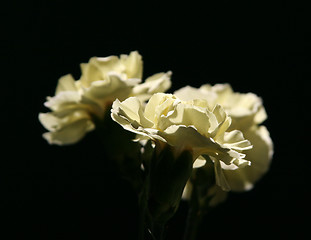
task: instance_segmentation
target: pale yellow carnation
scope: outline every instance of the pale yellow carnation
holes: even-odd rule
[[[243,93],[234,92],[229,84],[217,84],[213,86],[206,84],[198,88],[188,86],[176,91],[174,94],[180,98],[185,100],[204,99],[208,101],[211,107],[220,104],[232,119],[232,123],[229,129],[242,131],[245,138],[249,140],[254,147],[250,150],[245,152],[247,158],[251,163],[251,165],[246,167],[233,170],[225,167],[223,172],[232,191],[244,191],[252,189],[255,183],[268,171],[273,153],[273,144],[268,131],[265,126],[259,126],[267,117],[261,98],[252,93],[243,94]],[[225,193],[223,193],[221,189],[215,190],[217,187],[213,188],[214,199],[210,204],[215,205],[224,200]],[[190,183],[188,183],[183,196],[186,200],[191,194],[187,191],[191,190]]]
[[[153,93],[165,91],[170,87],[171,83],[170,78],[172,72],[163,73],[159,73],[147,78],[145,82],[141,83],[143,67],[142,57],[136,50],[128,55],[112,56],[101,58],[94,57],[90,59],[88,63],[81,63],[81,70],[82,73],[80,79],[76,81],[70,74],[64,76],[59,79],[54,97],[48,97],[45,106],[51,109],[51,113],[39,113],[39,119],[42,124],[49,132],[43,134],[44,138],[51,144],[56,144],[60,145],[76,143],[83,138],[85,134],[95,128],[94,117],[101,119],[104,117],[106,111],[110,109],[112,102],[116,99],[123,100],[130,96],[137,96],[142,101],[147,100]]]
[[[237,130],[228,131],[231,124],[231,119],[219,104],[210,109],[207,101],[202,99],[201,100],[183,101],[171,94],[158,93],[153,95],[145,106],[135,97],[130,97],[122,102],[118,100],[114,101],[111,112],[111,117],[125,129],[137,134],[137,140],[143,140],[150,139],[155,142],[160,144],[168,144],[174,147],[176,156],[185,150],[190,150],[193,155],[194,167],[199,167],[205,164],[204,156],[208,155],[210,159],[214,162],[216,179],[217,184],[225,190],[229,188],[227,181],[223,173],[223,168],[236,169],[250,165],[249,161],[244,159],[245,155],[243,151],[252,148],[250,142],[244,138],[243,134]]]
[[[207,100],[211,108],[217,104],[220,104],[225,110],[232,119],[231,129],[235,129],[244,130],[249,128],[254,125],[262,123],[267,117],[266,111],[263,106],[262,99],[253,93],[244,93],[234,92],[229,84],[217,84],[213,86],[208,84],[204,84],[200,88],[196,88],[189,86],[184,87],[174,92],[175,95],[184,100],[203,99]]]

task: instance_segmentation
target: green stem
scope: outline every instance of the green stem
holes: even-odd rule
[[[155,240],[164,240],[165,230],[164,232],[165,227],[165,224],[155,223],[152,224],[152,228],[151,232],[152,236],[154,239]]]
[[[144,240],[145,228],[146,215],[147,203],[147,191],[146,186],[144,186],[141,198],[139,204],[139,223],[138,228],[139,226],[138,233],[138,240]]]
[[[198,228],[202,218],[202,215],[200,209],[200,205],[198,197],[197,189],[195,185],[195,183],[193,183],[193,187],[191,195],[190,203],[190,207],[189,207],[187,219],[185,232],[183,240],[195,240],[197,235]]]
[[[145,233],[147,228],[148,227],[146,223],[148,219],[146,218],[149,217],[148,212],[148,200],[150,185],[150,169],[146,167],[144,168],[146,169],[145,176],[145,181],[143,185],[142,190],[139,201],[139,219],[138,240],[144,240]]]

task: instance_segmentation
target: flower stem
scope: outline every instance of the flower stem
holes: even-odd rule
[[[138,233],[138,240],[144,240],[145,233],[147,228],[148,228],[148,223],[147,223],[149,215],[148,214],[148,201],[150,186],[150,171],[149,167],[145,167],[145,181],[142,187],[141,193],[139,197],[139,223],[138,228],[139,226]]]
[[[139,215],[138,232],[138,240],[144,240],[145,228],[146,215],[147,203],[146,190],[145,188],[147,187],[144,187],[140,201],[139,208]]]
[[[155,240],[164,240],[164,237],[165,233],[164,235],[165,224],[153,223],[152,230],[152,235]]]
[[[200,209],[200,205],[198,197],[197,188],[193,182],[193,187],[191,195],[190,203],[190,207],[189,207],[187,219],[185,232],[183,240],[192,240],[196,239],[198,228],[202,218],[202,215]]]

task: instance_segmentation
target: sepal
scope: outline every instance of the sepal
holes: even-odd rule
[[[155,152],[151,163],[150,174],[150,183],[149,200],[148,205],[150,214],[154,222],[163,223],[167,222],[175,213],[179,205],[184,187],[185,187],[186,183],[191,175],[193,162],[192,157],[192,153],[189,151],[184,151],[177,157],[175,156],[172,148],[166,145],[160,153]]]

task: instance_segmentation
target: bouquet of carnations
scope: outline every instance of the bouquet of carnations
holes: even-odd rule
[[[109,154],[111,161],[115,161],[121,173],[131,184],[136,192],[139,209],[139,223],[138,236],[140,240],[148,238],[160,240],[165,238],[165,227],[169,219],[175,214],[182,199],[189,202],[189,212],[183,240],[194,240],[201,221],[209,210],[225,200],[230,191],[242,192],[252,189],[257,181],[268,171],[273,153],[273,143],[265,126],[261,125],[267,115],[261,98],[252,93],[235,93],[229,84],[205,84],[198,88],[186,86],[172,93],[165,93],[171,86],[171,71],[154,74],[143,81],[143,66],[142,57],[136,50],[128,55],[91,58],[88,63],[81,63],[81,77],[77,80],[69,74],[59,78],[54,97],[47,97],[45,104],[51,112],[39,114],[39,120],[48,131],[42,135],[50,144],[65,145],[78,143],[89,131],[98,131],[103,146]]]

